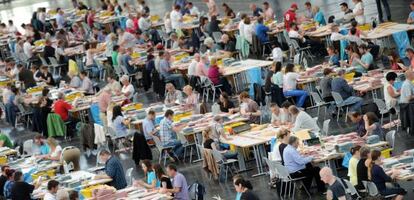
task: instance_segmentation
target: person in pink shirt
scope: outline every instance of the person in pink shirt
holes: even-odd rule
[[[263,4],[264,16],[263,16],[266,21],[269,20],[275,19],[274,18],[274,12],[273,10],[268,2],[264,2]]]
[[[100,115],[99,115],[104,126],[107,126],[107,117],[106,115],[107,109],[111,101],[111,97],[112,95],[110,87],[105,87],[101,93],[98,97],[98,102],[100,113]]]
[[[208,77],[214,85],[221,85],[220,89],[221,89],[227,93],[227,94],[231,95],[232,93],[231,87],[226,78],[222,77],[222,76],[224,72],[218,67],[217,63],[217,59],[213,57],[210,62],[211,63],[210,67],[208,71]]]
[[[200,62],[197,64],[196,75],[200,77],[203,76],[208,76],[208,55],[203,55],[201,58]]]
[[[93,26],[94,28],[94,20],[96,11],[92,9],[91,9],[88,14],[87,18],[87,22],[88,26],[92,28]]]
[[[193,92],[193,88],[189,85],[187,85],[183,88],[183,92],[186,94],[187,98],[186,97],[184,107],[186,108],[190,108],[195,109],[198,103],[198,94],[197,94]]]

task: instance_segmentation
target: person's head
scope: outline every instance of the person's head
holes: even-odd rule
[[[357,31],[356,27],[352,27],[350,30],[350,34],[354,36],[356,36]]]
[[[334,33],[338,33],[339,31],[339,26],[335,24],[334,23],[331,27],[331,32]]]
[[[405,72],[405,76],[407,80],[412,81],[414,80],[414,72],[410,70],[408,70]]]
[[[211,130],[212,132],[211,127],[207,127],[206,129],[202,131],[203,140],[204,142],[208,140],[209,139],[210,139],[211,132]]]
[[[373,149],[372,151],[371,149],[370,157],[372,161],[372,162],[376,162],[380,161],[381,155],[381,151],[377,149]]]
[[[154,110],[150,109],[147,114],[147,118],[151,120],[154,120],[156,116],[156,114]]]
[[[128,75],[124,75],[120,78],[120,83],[121,81],[122,85],[127,86],[125,85],[129,85],[129,79]]]
[[[327,49],[328,55],[333,56],[331,55],[336,55],[337,53],[337,52],[334,46],[331,45],[327,47]]]
[[[386,80],[391,84],[393,84],[397,78],[398,77],[396,73],[391,71],[392,72],[388,72],[386,75]]]
[[[280,130],[276,133],[277,139],[278,139],[282,141],[285,141],[290,138],[290,133],[292,133],[288,130],[290,129],[286,129],[282,128],[284,129],[278,129]]]
[[[104,150],[100,151],[99,155],[99,159],[101,163],[106,163],[109,159],[111,155],[111,153],[107,150]]]
[[[107,80],[108,83],[114,83],[112,82],[116,81],[116,75],[114,74],[110,75],[108,75]]]
[[[223,34],[221,37],[221,42],[224,42],[222,43],[227,44],[230,39],[228,35],[227,34]]]
[[[275,64],[274,73],[279,72],[282,70],[282,63],[280,62],[276,62]]]
[[[227,103],[229,101],[229,97],[227,93],[226,92],[222,92],[219,97],[219,101],[223,103]]]
[[[181,8],[181,6],[179,5],[175,5],[174,8],[175,11],[179,12]]]
[[[20,171],[16,171],[10,176],[13,177],[14,177],[14,181],[16,182],[20,182],[23,181],[23,173]]]
[[[6,176],[8,180],[14,180],[14,177],[16,176],[14,176],[16,172],[16,170],[9,168],[5,170],[5,176]]]
[[[224,11],[227,12],[231,9],[230,8],[226,3],[223,3],[222,6]]]
[[[48,67],[46,66],[41,66],[40,70],[43,74],[47,74],[48,72]]]
[[[252,190],[253,188],[252,183],[251,185],[250,181],[246,180],[242,177],[238,178],[233,181],[234,185],[235,188],[238,193],[241,193],[246,191],[247,190]]]
[[[210,37],[209,37],[205,38],[205,39],[203,44],[209,48],[212,48],[214,44],[214,40]]]
[[[263,24],[264,19],[262,18],[264,17],[258,17],[257,20],[258,25],[259,24]]]
[[[330,68],[325,68],[323,71],[324,76],[328,76],[332,73],[332,69]]]
[[[166,175],[165,174],[163,167],[159,164],[157,163],[153,165],[153,169],[158,180],[161,180],[162,177]]]
[[[82,79],[83,80],[86,76],[87,78],[87,72],[85,71],[81,71],[80,73],[80,77],[79,75],[80,79]]]
[[[44,144],[44,137],[40,134],[36,134],[34,138],[34,142],[35,144],[40,146]]]
[[[251,11],[256,11],[257,7],[256,4],[253,3],[249,5],[249,7]]]
[[[368,159],[370,156],[370,149],[367,147],[361,147],[359,151],[360,155],[360,159]]]
[[[240,93],[239,98],[240,102],[248,102],[250,100],[250,96],[249,96],[248,92],[244,91]]]
[[[327,167],[323,167],[320,171],[319,173],[322,181],[327,184],[331,185],[334,181],[335,183],[336,178],[333,174],[332,170],[330,169],[332,168]]]
[[[7,177],[6,174],[6,170],[10,169],[11,168],[7,165],[3,165],[1,168],[2,174]]]
[[[171,92],[169,93],[175,92],[175,86],[171,83],[167,83],[165,87],[167,92]]]
[[[320,8],[317,6],[313,6],[312,9],[312,13],[314,13],[315,14],[319,12]]]
[[[306,1],[304,5],[306,10],[311,10],[312,9],[312,5],[308,0],[307,3]]]
[[[67,191],[64,189],[59,189],[56,193],[56,200],[70,200],[69,194],[68,191]]]
[[[364,54],[369,52],[369,49],[367,45],[363,44],[362,44],[358,47],[360,54]]]
[[[356,111],[357,112],[353,112],[349,114],[350,119],[353,123],[357,123],[358,122],[362,119],[362,115],[361,113]]]
[[[195,53],[194,55],[194,59],[196,62],[200,62],[200,59],[201,57],[199,53]]]
[[[185,87],[184,85],[183,92],[188,96],[189,96],[193,94],[193,89],[190,85],[186,85]]]
[[[191,2],[187,2],[186,7],[188,9],[192,9],[193,7],[193,3]]]
[[[56,148],[58,146],[58,142],[52,137],[47,138],[47,141],[46,141],[49,147],[54,148]]]
[[[410,59],[414,59],[414,49],[412,48],[407,48],[406,51],[406,56]]]
[[[117,105],[113,107],[113,120],[117,119],[115,118],[119,116],[123,116],[122,111],[122,109],[120,105]]]
[[[270,5],[267,1],[263,3],[263,7],[265,11],[266,10],[270,7]]]
[[[223,123],[223,117],[219,115],[218,115],[213,118],[214,122],[219,123],[221,123],[219,124]]]
[[[8,20],[8,22],[9,26],[13,26],[13,20]]]
[[[294,64],[290,63],[289,62],[286,66],[285,71],[285,73],[292,72],[294,72]]]
[[[50,180],[47,185],[47,189],[50,193],[55,194],[56,194],[59,189],[59,182],[55,180]]]
[[[146,159],[142,161],[141,165],[142,171],[143,169],[144,173],[147,173],[153,171],[152,164],[150,160]]]
[[[288,142],[288,144],[296,148],[299,147],[299,139],[295,136],[290,136]]]
[[[353,0],[351,1],[355,4],[362,2],[362,0]]]
[[[339,69],[338,71],[337,69],[337,74],[338,76],[343,78],[346,72],[344,69]]]
[[[296,3],[292,3],[290,7],[290,10],[296,12],[294,11],[298,10],[298,5]]]
[[[279,107],[276,103],[272,103],[271,106],[271,112],[277,114],[275,113],[279,113],[280,112],[280,108]]]
[[[164,117],[171,120],[173,118],[174,112],[175,111],[173,111],[169,109],[169,110],[166,111],[164,115]]]
[[[345,2],[344,2],[340,4],[341,11],[346,12],[349,8],[347,3]]]
[[[289,113],[293,116],[295,116],[299,114],[300,110],[294,105],[293,105],[289,107]]]
[[[289,101],[286,101],[281,104],[281,108],[286,112],[288,112],[289,107],[293,104]]]
[[[63,92],[58,92],[57,97],[59,100],[64,100],[65,95],[64,94]]]
[[[369,125],[371,125],[379,121],[378,117],[377,116],[374,112],[368,112],[365,114]]]
[[[298,26],[296,22],[295,24],[294,22],[290,24],[291,30],[298,30]]]
[[[414,2],[413,0],[410,4],[411,11],[412,9],[414,12]]]
[[[169,164],[166,169],[168,176],[172,177],[176,177],[175,176],[177,172],[177,168],[176,165],[172,164]]]

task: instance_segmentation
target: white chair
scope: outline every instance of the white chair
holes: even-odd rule
[[[385,138],[389,145],[390,145],[390,146],[392,150],[395,146],[395,138],[396,130],[392,130],[388,132],[387,131]]]
[[[132,186],[134,180],[132,175],[133,169],[134,168],[131,168],[127,169],[125,174],[127,183],[128,186]]]
[[[324,136],[329,136],[329,124],[331,120],[332,119],[326,119],[328,120],[324,120],[322,129],[323,133],[324,134],[326,135]]]
[[[227,181],[228,175],[229,170],[232,175],[233,175],[233,170],[232,172],[231,168],[235,169],[235,168],[234,164],[239,161],[235,159],[225,159],[224,157],[219,151],[212,149],[212,153],[215,160],[219,167],[220,173],[223,169],[224,170],[225,176],[225,181]]]
[[[281,163],[277,161],[269,160],[268,158],[264,157],[263,158],[263,159],[268,167],[271,180],[273,178],[277,178],[275,177],[279,174],[278,173],[277,169],[275,165],[277,163]]]
[[[311,197],[311,196],[309,192],[304,185],[302,181],[305,177],[296,178],[292,178],[289,173],[287,169],[280,163],[274,163],[274,167],[275,167],[277,172],[277,176],[280,180],[282,182],[281,187],[279,191],[284,191],[283,198],[281,192],[279,195],[281,199],[285,199],[285,197],[291,197],[291,199],[295,199],[295,195],[296,183],[297,182],[299,181],[302,185],[306,192],[310,199]],[[292,186],[293,183],[293,189],[290,189]],[[292,195],[291,193],[292,190]]]
[[[346,189],[346,193],[348,193],[351,197],[352,195],[353,199],[361,199],[361,197],[356,189],[352,184],[351,182],[345,179],[342,179],[344,183],[345,183],[347,188]]]
[[[212,82],[209,78],[204,76],[200,76],[200,83],[201,87],[203,90],[202,98],[205,99],[205,102],[208,102],[210,90],[212,93],[212,102],[215,102],[216,92],[216,90],[219,90],[221,94],[221,89],[219,88],[223,86],[221,84],[215,85]]]
[[[181,133],[177,133],[177,136],[180,141],[181,141],[182,145],[182,146],[184,149],[183,162],[185,162],[186,155],[188,147],[189,149],[190,147],[190,153],[189,155],[190,163],[192,163],[193,149],[193,145],[194,147],[195,143],[190,143],[185,136]]]
[[[40,56],[39,55],[39,59],[40,59],[43,66],[51,67],[51,65],[47,63],[47,62],[44,57]]]
[[[51,64],[51,66],[53,69],[53,75],[57,77],[60,77],[61,73],[61,70],[62,66],[66,65],[64,64],[59,64],[57,60],[55,59],[57,58],[52,57],[50,57],[48,58]],[[56,70],[59,73],[57,74],[56,75]]]
[[[27,111],[21,103],[17,104],[17,109],[18,107],[19,112],[17,112],[16,117],[15,126],[17,126],[18,122],[22,120],[23,119],[24,122],[26,122],[21,124],[26,124],[26,126],[28,129],[31,123],[32,123],[31,116],[33,113],[31,111]]]
[[[325,116],[327,112],[327,107],[330,103],[324,101],[317,92],[310,92],[312,98],[314,102],[316,107],[317,107],[317,115],[318,117],[320,113],[320,109],[323,105],[325,107],[325,111],[323,116],[325,117]]]
[[[377,106],[381,115],[381,125],[383,125],[383,120],[384,114],[385,114],[389,113],[389,118],[389,122],[391,122],[391,117],[392,117],[391,113],[388,112],[390,111],[387,108],[386,104],[385,104],[384,100],[375,98],[373,100],[374,102]]]
[[[219,43],[223,34],[220,32],[213,32],[212,35],[213,38],[216,43]]]
[[[369,181],[362,181],[363,184],[366,190],[368,191],[368,195],[372,197],[378,197],[379,193],[379,192],[376,186],[373,182]],[[383,196],[385,200],[386,199],[392,198],[398,195],[394,194],[393,195]]]
[[[343,99],[341,95],[339,93],[335,92],[332,91],[331,93],[333,98],[334,98],[335,103],[338,110],[337,117],[337,121],[339,121],[340,111],[341,113],[342,108],[346,108],[345,118],[345,122],[347,122],[347,117],[349,110],[349,106],[353,104],[345,104]]]
[[[22,155],[25,156],[29,156],[33,155],[33,139],[28,139],[30,140],[26,140],[23,144],[23,150]]]
[[[129,73],[125,65],[123,65],[119,64],[119,67],[120,65],[122,72],[123,70],[123,74],[128,76],[129,78],[129,82],[132,83],[133,77],[137,75],[138,73],[138,72],[131,74]]]
[[[155,136],[154,135],[153,140],[154,142],[156,147],[159,152],[160,156],[159,157],[159,163],[161,163],[161,159],[163,159],[163,164],[165,167],[166,163],[166,160],[169,155],[168,154],[173,148],[173,146],[163,146],[159,138]]]

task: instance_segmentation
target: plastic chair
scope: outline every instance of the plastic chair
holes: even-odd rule
[[[59,64],[55,57],[50,57],[48,58],[51,64],[51,67],[53,67],[53,75],[57,75],[55,76],[60,77],[61,73],[61,67],[65,65],[66,64]],[[56,67],[58,70],[58,74],[56,74]]]
[[[212,149],[212,151],[211,151],[216,162],[219,165],[220,173],[222,169],[224,169],[225,175],[225,179],[227,182],[228,174],[229,169],[230,171],[230,172],[233,176],[233,173],[230,167],[231,165],[234,169],[234,163],[238,162],[238,160],[234,159],[225,159],[224,157],[219,151]]]
[[[28,139],[30,140],[26,140],[23,144],[23,150],[22,155],[25,156],[29,156],[33,155],[33,143],[34,143],[33,139]]]
[[[133,77],[137,75],[137,73],[130,74],[127,69],[126,66],[120,64],[119,67],[120,65],[122,72],[123,70],[123,74],[128,76],[129,78],[129,82],[132,83],[132,81]]]
[[[212,93],[212,102],[215,102],[216,92],[217,89],[221,92],[220,86],[221,88],[222,86],[221,84],[215,85],[212,82],[208,77],[204,76],[200,76],[200,83],[202,90],[203,88],[202,96],[203,100],[205,97],[205,102],[208,102],[210,90]]]
[[[163,164],[165,167],[166,163],[166,158],[168,157],[168,153],[172,150],[173,146],[166,146],[168,147],[163,146],[160,140],[157,136],[154,136],[153,139],[154,142],[156,147],[159,152],[160,156],[159,157],[159,163],[161,163],[161,159],[163,159]]]
[[[374,102],[377,106],[381,115],[381,125],[383,125],[383,120],[384,114],[385,114],[389,113],[389,110],[388,110],[386,105],[384,101],[385,100],[374,98],[373,100]],[[390,113],[389,117],[389,121],[391,122],[391,116],[392,116]]]
[[[315,105],[317,108],[317,116],[319,116],[320,112],[320,108],[323,106],[325,106],[325,109],[324,118],[327,112],[327,105],[331,103],[329,103],[325,102],[320,96],[317,92],[310,92],[312,98],[313,98]]]
[[[44,66],[51,67],[51,65],[47,63],[47,62],[44,57],[40,56],[38,56],[41,61],[42,65]]]
[[[20,121],[22,118],[26,124],[26,126],[28,129],[31,123],[32,123],[31,116],[33,113],[31,111],[27,111],[21,103],[17,104],[17,109],[18,107],[19,112],[16,113],[16,119],[15,124],[17,127],[18,121]]]
[[[127,184],[128,186],[132,186],[134,180],[132,176],[133,168],[128,168],[126,171],[125,175],[126,177]]]
[[[329,124],[331,120],[332,119],[326,119],[328,120],[324,120],[322,130],[325,135],[325,136],[329,136]]]
[[[193,147],[195,143],[190,143],[185,136],[181,133],[177,133],[177,136],[178,138],[181,142],[183,146],[184,150],[183,162],[185,162],[186,152],[187,154],[187,149],[190,148],[190,155],[189,153],[190,164],[192,161],[193,151]]]
[[[270,178],[274,178],[274,176],[277,176],[278,172],[276,167],[275,164],[277,163],[281,163],[277,161],[269,160],[268,158],[264,157],[263,158],[263,159],[268,167],[270,176]]]
[[[372,197],[378,197],[380,195],[378,190],[376,186],[373,182],[369,181],[362,181],[365,188],[368,192],[368,195]],[[383,196],[385,199],[392,198],[398,195],[394,194],[393,195]]]
[[[345,183],[347,188],[346,187],[346,192],[356,199],[361,199],[361,197],[355,187],[353,186],[351,182],[345,179],[342,179],[344,183]]]
[[[294,199],[295,192],[296,186],[296,182],[300,181],[310,199],[311,197],[311,196],[309,192],[304,185],[302,181],[305,177],[296,178],[292,178],[289,173],[287,169],[282,164],[278,163],[274,163],[274,168],[275,166],[278,176],[278,177],[281,181],[283,183],[289,184],[289,187],[287,187],[287,184],[284,188],[284,184],[281,184],[280,192],[281,191],[283,191],[283,188],[285,193],[284,192],[283,198],[281,193],[279,194],[281,199],[286,197],[286,195],[291,198]],[[290,194],[290,191],[287,191],[292,185],[293,182],[293,187],[292,194]],[[288,196],[287,194],[288,192]]]
[[[395,145],[395,138],[396,130],[392,130],[386,133],[386,138],[385,138],[388,143],[391,147],[391,149],[393,149]]]
[[[334,97],[335,104],[336,102],[336,107],[338,108],[337,119],[338,122],[339,120],[340,112],[344,106],[345,108],[346,106],[345,122],[347,122],[347,117],[349,110],[349,106],[353,104],[344,104],[344,101],[342,97],[339,93],[331,91],[333,92],[331,92],[333,99]]]
[[[220,32],[213,32],[212,34],[213,38],[216,43],[219,43],[223,34]]]

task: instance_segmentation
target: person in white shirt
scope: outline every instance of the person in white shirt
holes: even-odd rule
[[[70,196],[68,192],[68,191],[65,190],[67,189],[59,189],[56,194],[56,200],[70,200]]]
[[[8,29],[7,27],[8,33],[10,33],[14,34],[18,32],[16,25],[15,27],[12,20],[9,20],[8,23]]]
[[[47,191],[44,196],[43,199],[44,200],[57,200],[57,199],[56,195],[59,189],[59,182],[55,180],[50,180],[47,185]]]
[[[200,12],[198,8],[195,6],[194,6],[192,2],[188,2],[186,5],[186,7],[189,11],[190,15],[193,16],[197,17],[200,16]]]
[[[133,20],[134,18],[132,14],[130,14],[129,13],[128,18],[126,21],[126,29],[131,30],[135,30],[134,28],[134,24]],[[139,16],[140,14],[141,13],[136,14]]]
[[[33,57],[32,44],[31,46],[32,38],[30,37],[28,37],[24,43],[23,45],[23,49],[24,53],[28,59],[31,59]]]
[[[180,11],[181,7],[179,5],[175,5],[173,10],[170,14],[171,24],[172,29],[175,30],[180,29],[181,27],[182,19],[182,15]]]
[[[80,90],[85,92],[87,94],[93,94],[94,92],[93,88],[93,84],[92,82],[87,75],[88,74],[84,71],[83,70],[80,74],[80,78],[82,81],[81,87],[79,88]]]
[[[241,36],[245,38],[250,44],[252,44],[252,40],[254,31],[254,24],[251,24],[250,17],[245,17],[241,23],[243,23],[240,27],[240,31],[242,32]]]
[[[145,13],[143,13],[141,17],[141,19],[140,17],[138,23],[140,30],[144,32],[149,30],[151,27],[151,23],[149,17],[149,15]]]
[[[306,91],[297,89],[297,81],[301,76],[297,73],[294,70],[294,66],[292,63],[288,63],[285,69],[285,74],[283,77],[283,89],[285,97],[297,97],[296,104],[299,107],[303,107],[306,99],[308,97],[308,93]]]
[[[338,41],[346,39],[346,36],[343,35],[339,33],[339,26],[335,24],[333,24],[331,28],[331,33],[330,40],[333,41]]]
[[[295,119],[293,128],[291,130],[295,132],[301,130],[306,129],[310,129],[310,131],[317,132],[321,131],[320,130],[319,126],[317,124],[316,120],[312,118],[309,114],[304,111],[299,110],[296,106],[293,105],[289,107],[289,111],[290,113],[293,117]]]
[[[353,10],[353,14],[355,15],[355,19],[358,23],[360,25],[364,25],[366,23],[366,19],[364,13],[364,5],[362,1],[363,0],[352,0],[355,5],[354,9]]]
[[[56,22],[58,26],[58,29],[63,29],[65,27],[65,23],[66,24],[63,10],[60,9],[58,12],[58,14],[56,16]]]
[[[164,22],[164,26],[167,34],[170,34],[172,31],[172,26],[170,16],[171,13],[170,12],[166,12],[164,18],[163,17]]]
[[[188,68],[188,76],[196,76],[197,74],[196,72],[198,63],[200,62],[200,55],[201,54],[197,53],[195,55],[194,53],[194,58],[190,64]]]
[[[269,20],[273,20],[274,18],[274,12],[273,10],[268,2],[264,2],[263,5],[263,13],[265,21]]]
[[[121,93],[126,97],[131,100],[133,97],[135,90],[133,86],[129,81],[129,77],[127,75],[123,75],[120,80],[123,86],[122,85]]]
[[[207,4],[208,10],[208,15],[209,17],[214,16],[218,16],[218,11],[217,6],[214,0],[205,0],[203,1]]]
[[[278,43],[276,43],[271,46],[273,47],[272,54],[272,58],[274,62],[278,62],[283,63],[283,53],[281,49],[278,45]]]
[[[132,48],[136,43],[136,39],[134,35],[128,32],[121,30],[123,29],[118,29],[117,32],[119,37],[119,41],[118,45],[123,47],[126,48]]]

